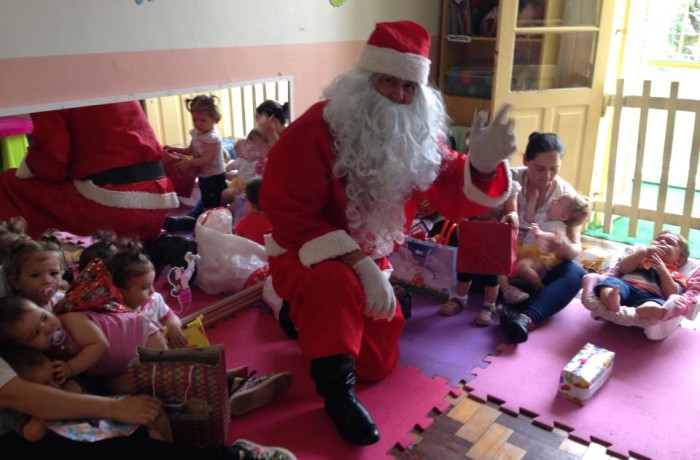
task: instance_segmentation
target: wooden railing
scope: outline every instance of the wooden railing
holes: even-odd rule
[[[700,215],[693,215],[693,201],[697,187],[696,180],[700,150],[700,100],[679,99],[679,82],[671,83],[669,97],[651,97],[651,81],[644,81],[642,95],[624,95],[624,80],[618,80],[615,94],[608,105],[614,109],[609,147],[608,165],[603,192],[592,200],[594,211],[603,213],[603,231],[611,234],[614,215],[629,217],[628,237],[636,237],[640,219],[654,222],[654,235],[662,230],[664,224],[680,227],[679,233],[688,239],[690,228],[700,229]],[[646,162],[659,160],[658,195],[655,203],[640,199],[642,182],[650,180],[642,174]],[[636,149],[623,150],[621,137],[623,117],[629,118],[632,110],[638,111]],[[669,186],[683,190],[683,203],[675,203],[673,207],[682,210],[678,211],[668,210],[667,201]],[[689,154],[672,156],[674,143],[678,143],[682,136],[692,138]],[[666,112],[666,125],[650,122],[651,110]],[[663,150],[659,151],[654,147],[647,147],[647,141],[654,136],[662,136]],[[682,112],[688,112],[695,117],[691,123],[688,116],[684,116],[684,124],[689,130],[677,129],[677,120]],[[634,161],[633,174],[618,174],[621,163]],[[631,194],[620,192],[631,185]],[[625,131],[630,130],[628,121]]]
[[[259,104],[268,99],[272,99],[282,103],[289,101],[291,92],[291,79],[287,77],[276,77],[271,79],[223,87],[189,90],[185,93],[146,99],[145,108],[149,120],[155,131],[159,141],[164,145],[187,145],[190,140],[191,118],[185,107],[185,99],[193,97],[198,94],[211,94],[219,97],[222,113],[222,118],[216,127],[223,138],[237,139],[244,138],[255,125],[255,109]]]

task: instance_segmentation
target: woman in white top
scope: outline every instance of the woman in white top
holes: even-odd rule
[[[581,281],[586,272],[575,260],[581,252],[581,237],[582,225],[568,227],[566,234],[545,243],[549,247],[542,250],[555,253],[562,262],[548,271],[542,280],[544,287],[532,295],[522,311],[504,310],[501,315],[500,324],[510,343],[520,343],[526,341],[531,330],[569,304],[581,288]],[[518,198],[518,207],[520,231],[519,240],[522,241],[531,224],[543,224],[547,219],[547,210],[556,199],[563,195],[578,195],[573,186],[558,176],[564,149],[562,142],[556,134],[535,132],[530,135],[523,162],[525,166],[512,168],[512,180],[520,183],[522,189]],[[525,212],[526,204],[536,200],[534,220],[528,222]]]

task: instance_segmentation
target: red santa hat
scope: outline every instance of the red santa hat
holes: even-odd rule
[[[374,73],[384,74],[423,84],[427,83],[431,62],[429,58],[430,38],[428,31],[419,24],[409,21],[377,23],[375,28],[362,52],[357,68]]]

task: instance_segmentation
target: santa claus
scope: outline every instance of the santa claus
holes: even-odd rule
[[[99,230],[111,230],[120,235],[131,235],[147,241],[158,236],[168,209],[176,208],[179,204],[171,182],[166,176],[161,162],[163,151],[138,101],[127,102],[50,111],[32,114],[34,126],[31,144],[24,160],[18,169],[10,169],[0,174],[0,220],[8,220],[14,216],[22,215],[27,222],[27,232],[34,236],[51,228],[82,235],[90,235]]]
[[[512,120],[507,120],[507,106],[486,129],[480,117],[473,126],[469,157],[450,150],[443,144],[448,119],[440,93],[427,85],[429,70],[429,34],[421,25],[407,21],[377,24],[356,67],[335,78],[324,94],[324,101],[317,103],[286,129],[270,153],[260,197],[260,208],[270,219],[273,229],[266,242],[274,289],[288,304],[304,356],[310,360],[311,375],[330,415],[342,437],[355,446],[377,443],[380,433],[368,412],[357,399],[353,388],[357,378],[369,381],[381,380],[395,368],[399,356],[398,341],[405,321],[388,280],[389,265],[385,256],[404,241],[406,225],[411,222],[417,204],[427,197],[440,213],[453,220],[478,214],[503,202],[510,193],[510,176],[507,158],[516,150]]]

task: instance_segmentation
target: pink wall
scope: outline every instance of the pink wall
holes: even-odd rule
[[[294,80],[294,92],[292,97],[295,113],[300,114],[318,99],[324,86],[337,74],[354,65],[365,41],[349,41],[317,44],[195,49],[72,55],[9,59],[0,59],[0,110],[39,105],[60,106],[64,104],[76,105],[80,101],[88,101],[113,97],[117,100],[134,99],[144,94],[269,78],[279,75],[291,75]],[[433,40],[433,63],[437,62],[437,40]],[[433,65],[433,76],[437,66]]]

